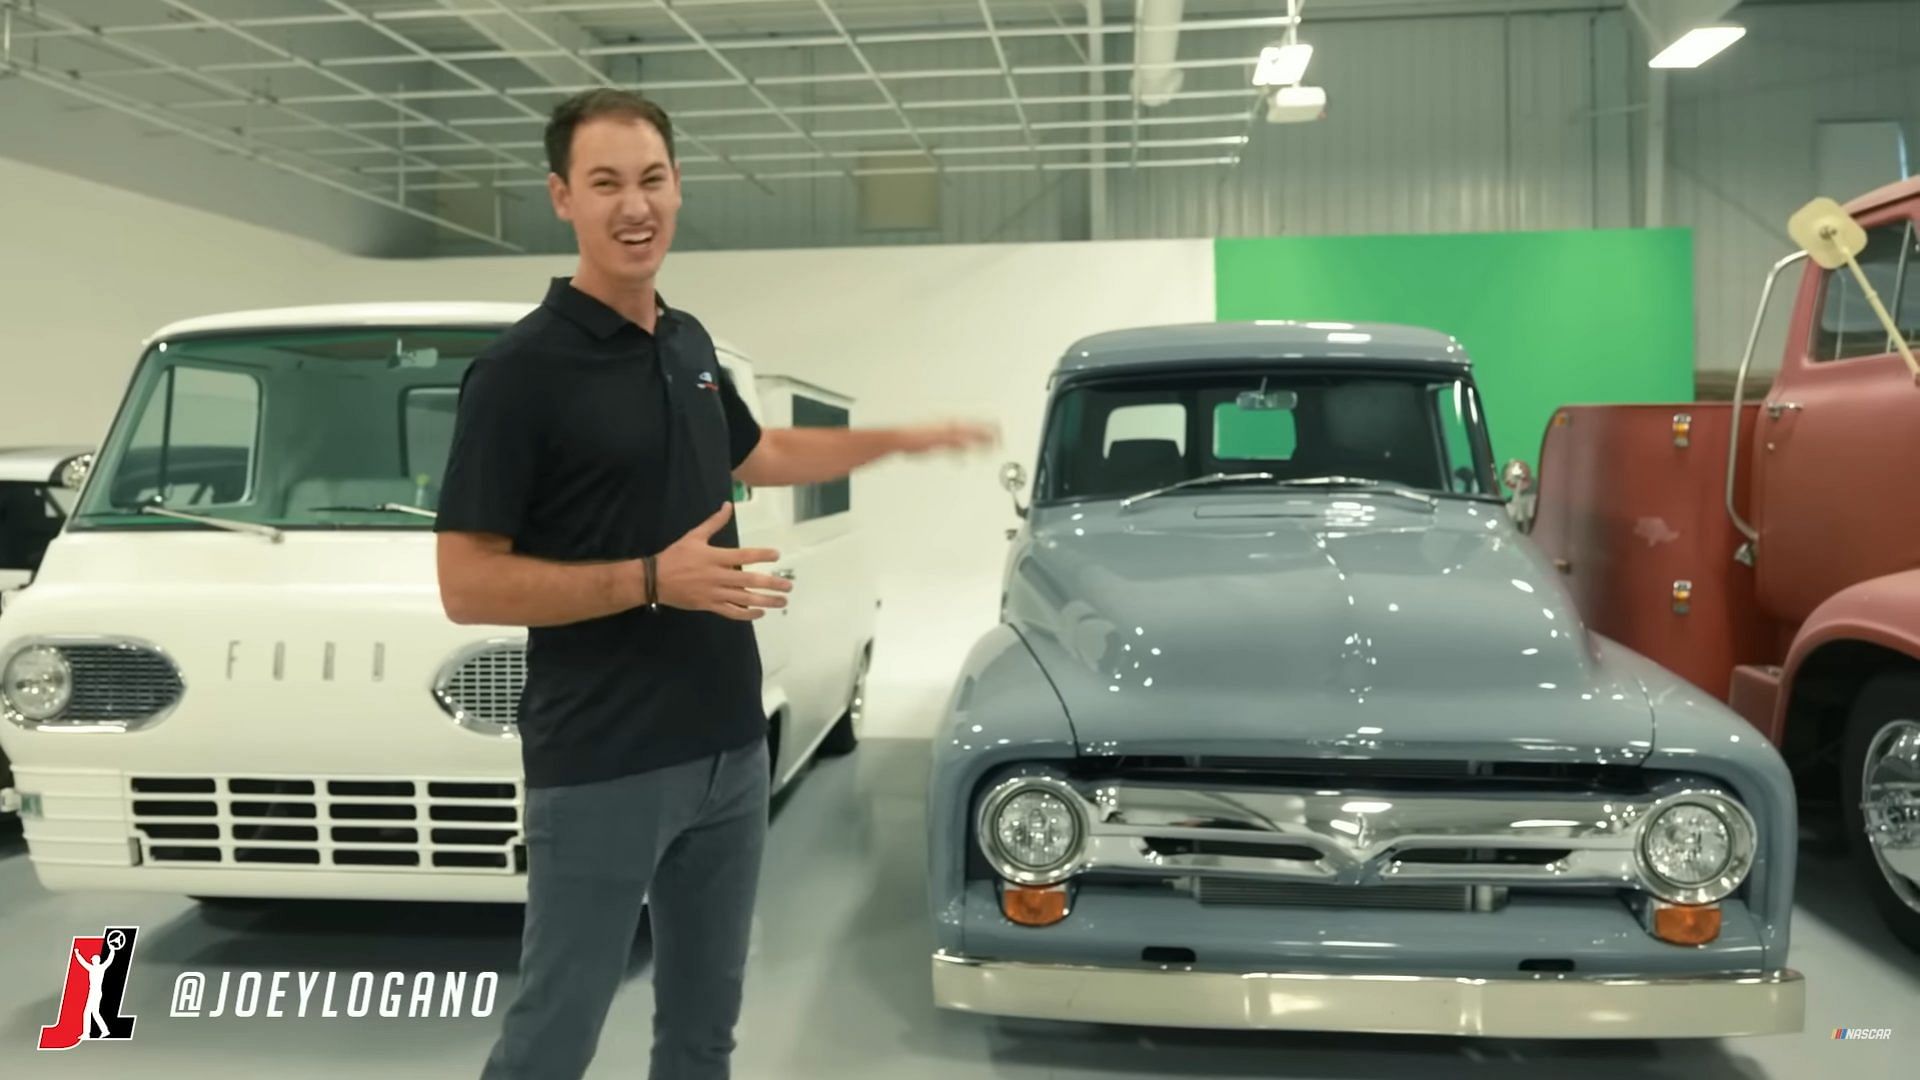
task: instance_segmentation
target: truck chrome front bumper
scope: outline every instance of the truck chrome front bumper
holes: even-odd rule
[[[1172,1027],[1295,1030],[1530,1038],[1689,1038],[1793,1033],[1804,1026],[1804,977],[1789,969],[1754,974],[1647,978],[1546,975],[1491,978],[1367,974],[1357,975],[1112,968],[979,960],[940,951],[932,957],[933,996],[940,1007],[968,1012],[1055,1020]]]

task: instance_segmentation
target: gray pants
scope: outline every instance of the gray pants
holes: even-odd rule
[[[769,760],[765,742],[690,763],[604,782],[527,790],[528,893],[518,989],[481,1080],[576,1080],[584,1074],[626,967],[644,903],[652,925],[655,1002],[651,1080],[723,1080],[728,1077],[768,814]]]

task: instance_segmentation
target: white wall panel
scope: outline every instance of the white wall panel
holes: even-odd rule
[[[939,228],[922,232],[861,230],[854,184],[846,178],[767,179],[765,190],[740,180],[689,183],[679,242],[684,250],[743,249],[1039,241],[1085,237],[1085,180],[1082,174],[1036,171],[1013,173],[954,173],[942,178]],[[960,41],[866,47],[867,59],[879,70],[980,68],[996,62],[982,43]],[[859,71],[851,54],[814,49],[760,49],[740,61],[756,78]],[[571,235],[555,226],[543,190],[520,188],[509,212],[508,235],[544,250],[571,249]],[[769,86],[766,92],[783,107],[884,103],[870,81]],[[691,114],[706,108],[759,107],[756,100],[740,90],[668,90],[653,94],[671,113],[689,112],[682,122],[696,136],[722,125]],[[847,158],[743,163],[753,173],[783,173],[857,165],[852,155],[863,149],[911,149],[916,144],[904,134],[887,137],[822,140],[829,149],[851,155]],[[646,60],[637,86],[718,77],[719,71],[707,57],[673,54]],[[855,112],[795,114],[801,125],[849,131],[900,127],[900,119],[888,108]],[[915,124],[930,126],[1017,123],[1011,107],[911,111]],[[1009,58],[1017,65],[1067,64],[1079,59],[1059,38],[1009,41]],[[714,144],[731,155],[793,153],[809,149],[798,137],[778,140],[731,141]],[[1015,132],[936,136],[943,146],[991,146],[1024,144],[1023,133]],[[1023,80],[1023,93],[1039,96],[1080,92],[1082,87],[1048,77]],[[935,88],[925,82],[910,80],[889,84],[902,102],[926,98]],[[996,80],[961,80],[983,98],[1004,97],[1004,85]],[[1029,109],[1033,121],[1067,119],[1073,114],[1063,106]],[[479,253],[473,244],[448,238],[437,248],[441,254]],[[1064,130],[1039,133],[1048,142],[1081,142],[1084,132]],[[950,159],[957,164],[1001,163],[1010,158],[966,155]],[[721,163],[688,164],[690,174],[727,173]],[[770,111],[762,127],[769,132],[786,130]],[[915,159],[888,156],[876,165],[906,165]],[[682,144],[683,155],[701,156],[702,149]],[[741,130],[738,118],[726,118],[727,130]]]
[[[1590,227],[1598,217],[1594,118],[1598,79],[1620,81],[1620,71],[1599,72],[1594,61],[1595,27],[1620,22],[1617,14],[1568,14],[1312,22],[1302,36],[1317,47],[1308,81],[1329,89],[1329,113],[1323,122],[1275,126],[1255,118],[1245,160],[1230,169],[1126,173],[1112,180],[1114,235],[1173,236],[1396,233]],[[1231,55],[1236,42],[1213,39],[1215,55]]]
[[[1903,125],[1910,147],[1920,141],[1920,2],[1878,2],[1756,7],[1741,13],[1749,31],[1744,40],[1697,72],[1678,72],[1672,81],[1669,196],[1672,221],[1695,229],[1700,368],[1727,370],[1737,366],[1767,267],[1794,248],[1784,232],[1788,216],[1816,193],[1845,200],[1862,192],[1818,192],[1814,153],[1819,120],[1896,120]],[[1784,306],[1779,306],[1756,353],[1756,370],[1771,371],[1778,365],[1785,328]]]
[[[1142,139],[1249,134],[1252,140],[1239,166],[1122,170],[1111,173],[1106,236],[1139,238],[1587,227],[1617,223],[1627,181],[1625,21],[1619,11],[1312,20],[1304,34],[1317,48],[1311,79],[1330,88],[1329,119],[1308,125],[1143,125]],[[1086,172],[951,174],[942,183],[941,228],[925,233],[862,232],[852,183],[840,178],[768,180],[772,194],[740,181],[690,185],[683,241],[689,250],[1074,239],[1089,237]],[[870,46],[867,57],[880,70],[990,68],[994,58],[980,41]],[[755,50],[746,62],[757,77],[857,70],[851,55],[819,50]],[[1183,61],[1251,57],[1271,31],[1186,34],[1179,50]],[[777,102],[805,106],[880,101],[870,83],[769,86]],[[538,191],[527,191],[508,234],[538,244],[564,243]],[[714,76],[716,68],[703,56],[669,55],[646,60],[639,85]],[[1015,65],[1068,64],[1079,58],[1063,38],[1031,38],[1007,43]],[[1147,118],[1257,110],[1250,86],[1244,97],[1191,100],[1142,111]],[[668,90],[655,95],[673,111],[754,103],[740,90]],[[1014,123],[1013,110],[1004,107],[911,113],[917,124]],[[891,110],[805,116],[803,123],[860,129],[896,126]],[[1246,69],[1189,69],[1187,89],[1230,89],[1245,84]],[[1024,95],[1081,94],[1082,76],[1023,77]],[[934,136],[939,145],[1008,145],[1024,141],[1017,132]],[[1086,105],[1031,107],[1028,115],[1037,122],[1083,119]],[[724,143],[742,154],[804,149],[799,140]],[[1229,148],[1144,150],[1148,159],[1226,155]],[[1091,136],[1084,128],[1040,132],[1042,142],[1081,142]],[[913,142],[898,136],[832,146],[904,149]],[[1130,35],[1108,37],[1107,57],[1120,61],[1133,53]],[[912,80],[891,84],[904,102],[937,88]],[[749,164],[757,172],[825,167],[824,161]],[[964,80],[986,98],[1003,96],[998,80]],[[1129,128],[1106,129],[1124,160]],[[1013,160],[967,156],[947,159],[960,165]],[[1107,76],[1110,91],[1125,91],[1124,72]],[[1125,119],[1130,109],[1112,103],[1105,115]],[[469,245],[448,240],[441,253],[464,252]],[[1085,154],[1065,153],[1048,160],[1085,160]],[[689,167],[704,174],[724,170],[711,164]]]
[[[358,275],[343,272],[341,267],[360,262],[315,242],[0,157],[0,325],[6,328],[6,345],[0,352],[0,446],[91,442],[103,436],[146,336],[163,325],[185,317],[238,309],[321,302],[360,295]]]

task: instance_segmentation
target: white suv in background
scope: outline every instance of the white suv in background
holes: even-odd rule
[[[0,610],[4,610],[8,597],[33,579],[47,548],[72,510],[76,494],[71,485],[77,480],[90,454],[84,447],[36,447],[0,448]]]

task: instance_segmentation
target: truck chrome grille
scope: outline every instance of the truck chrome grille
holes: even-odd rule
[[[129,723],[147,720],[175,706],[183,694],[183,683],[173,664],[161,654],[139,646],[114,644],[62,644],[57,647],[73,669],[73,697],[60,722]]]
[[[518,643],[498,643],[465,653],[444,670],[436,686],[436,695],[444,709],[464,726],[489,733],[506,733],[514,730],[526,677],[526,654],[524,646]]]
[[[1264,784],[1189,786],[1129,778],[1067,788],[1079,797],[1089,829],[1081,864],[1103,878],[1203,881],[1202,902],[1305,903],[1362,906],[1438,903],[1459,911],[1462,895],[1473,896],[1473,910],[1485,910],[1486,898],[1470,890],[1624,888],[1643,886],[1635,855],[1639,824],[1661,796],[1552,791],[1516,792],[1275,787]],[[1254,892],[1256,882],[1276,887]]]
[[[322,870],[358,869],[445,872],[517,873],[523,871],[520,785],[510,780],[423,780],[355,777],[345,778],[130,776],[126,798],[144,858],[151,863],[189,863]]]

